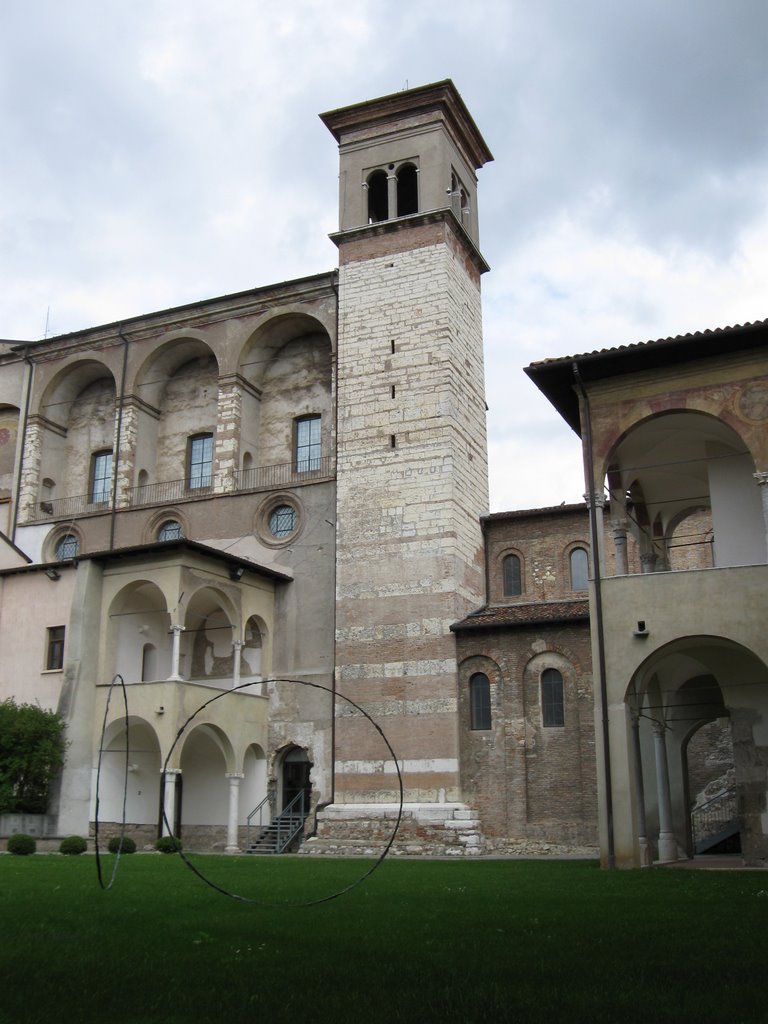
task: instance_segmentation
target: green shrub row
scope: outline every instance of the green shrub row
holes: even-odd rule
[[[17,833],[7,838],[7,852],[17,855],[29,855],[36,852],[36,840],[31,836],[21,833]],[[78,855],[87,851],[87,840],[80,836],[73,835],[63,838],[58,849],[60,853],[66,855]],[[108,842],[108,849],[110,853],[132,854],[136,852],[136,842],[129,836],[112,836]],[[182,846],[181,841],[172,836],[162,836],[155,842],[155,849],[162,853],[174,853],[179,851]]]

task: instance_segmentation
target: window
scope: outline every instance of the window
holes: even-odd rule
[[[489,730],[491,726],[490,681],[485,673],[476,673],[471,676],[469,681],[470,701],[470,729],[475,730]]]
[[[182,525],[177,520],[166,520],[161,526],[158,532],[158,541],[169,541],[181,539],[183,535]]]
[[[57,543],[55,550],[55,557],[59,560],[75,559],[79,552],[79,538],[74,534],[69,533],[61,537]]]
[[[571,590],[576,591],[586,591],[588,588],[588,558],[587,551],[583,548],[574,548],[570,553],[570,570]]]
[[[522,583],[521,560],[516,554],[508,554],[503,561],[503,590],[504,596],[519,596],[522,592]]]
[[[208,433],[194,436],[189,439],[188,448],[188,471],[187,488],[192,489],[208,488],[211,486],[213,449],[213,435]]]
[[[416,167],[411,162],[400,167],[397,176],[397,217],[418,213],[418,175]]]
[[[95,504],[100,503],[106,503],[110,500],[113,455],[111,450],[94,453],[92,457],[91,474],[90,502]]]
[[[541,689],[542,723],[544,727],[564,727],[564,701],[563,678],[558,670],[550,668],[543,671],[541,678]]]
[[[279,505],[273,509],[269,516],[269,529],[273,537],[280,539],[287,537],[293,532],[296,526],[296,512],[294,508],[288,505]]]
[[[384,170],[376,170],[367,178],[368,212],[368,224],[388,220],[388,184],[387,175]]]
[[[295,445],[295,466],[296,472],[305,472],[319,470],[321,465],[321,416],[308,416],[296,420]]]
[[[46,671],[62,670],[64,662],[64,650],[65,626],[48,627],[47,632]]]

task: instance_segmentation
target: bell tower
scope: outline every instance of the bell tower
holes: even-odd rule
[[[487,267],[479,249],[476,170],[493,158],[453,83],[445,80],[320,115],[340,146],[340,230],[331,236],[339,251],[339,323],[338,346],[336,665],[338,690],[363,707],[380,724],[401,762],[406,802],[428,809],[460,803],[456,656],[451,624],[484,601],[482,542],[479,517],[488,510],[487,465],[480,280]],[[397,776],[388,754],[368,723],[337,708],[334,807],[329,809],[339,825],[370,815],[371,823],[398,799]]]

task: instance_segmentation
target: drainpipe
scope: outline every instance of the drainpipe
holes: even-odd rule
[[[29,411],[31,400],[32,382],[34,370],[33,362],[25,351],[24,358],[28,368],[23,418],[21,426],[21,443],[19,448],[17,443],[17,448],[19,455],[15,492],[13,519],[11,527],[11,539],[15,544],[18,519],[24,454]]]
[[[120,456],[121,435],[128,351],[128,340],[122,332],[122,325],[118,325],[118,334],[123,342],[123,360],[120,389],[117,425],[112,472],[112,497],[111,506],[109,551],[113,550],[114,546],[116,526],[116,513],[118,465]]]
[[[604,755],[604,775],[607,842],[607,865],[609,869],[616,869],[612,783],[610,756],[610,738],[603,613],[599,538],[598,534],[595,495],[593,444],[589,401],[576,360],[573,364],[574,378],[582,400],[585,449],[585,470],[590,517],[594,590],[595,596],[595,626],[597,643],[599,686],[602,709],[602,740]]]

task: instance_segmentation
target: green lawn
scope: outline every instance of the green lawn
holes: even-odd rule
[[[212,1022],[331,1022],[335,1024],[513,1022],[723,1022],[749,1024],[768,1021],[768,873],[659,870],[607,873],[588,862],[387,860],[362,886],[336,900],[316,907],[265,907],[227,900],[203,884],[177,856],[137,855],[122,858],[113,890],[99,889],[93,856],[0,856],[0,1021],[4,1024],[105,1021],[114,1024]],[[365,861],[300,858],[198,857],[194,861],[218,884],[244,895],[278,902],[320,898],[352,882],[368,866]],[[105,857],[107,877],[113,858]]]

